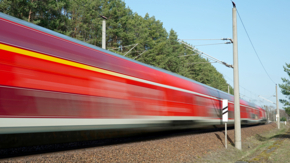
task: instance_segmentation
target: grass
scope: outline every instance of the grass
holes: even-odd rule
[[[254,136],[249,138],[242,143],[243,150],[238,150],[233,146],[228,146],[228,149],[220,149],[219,151],[213,152],[195,161],[196,162],[220,162],[224,163],[228,162],[230,163],[238,161],[253,162],[290,162],[290,126],[281,125],[281,129],[279,130],[275,129],[268,133]]]
[[[284,135],[281,136],[284,136],[284,140],[280,147],[275,151],[273,153],[269,158],[269,162],[290,162],[290,132],[288,131],[289,132]]]

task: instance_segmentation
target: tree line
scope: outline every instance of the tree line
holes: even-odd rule
[[[267,120],[272,121],[276,121],[276,118],[277,110],[275,106],[267,105],[263,105],[262,108],[265,109],[266,113]],[[288,111],[286,109],[284,110],[280,109],[279,112],[280,121],[286,121],[290,118],[290,114],[286,112]]]
[[[282,94],[286,96],[286,99],[280,99],[279,101],[283,104],[284,104],[283,110],[284,108],[285,110],[285,111],[290,117],[290,80],[286,78],[281,78],[283,83],[281,84],[279,84],[279,86],[281,89]],[[285,63],[285,66],[283,66],[284,69],[284,73],[285,71],[290,78],[290,64]]]
[[[178,41],[178,34],[172,29],[168,32],[164,29],[163,24],[160,20],[156,20],[154,16],[149,16],[148,13],[143,17],[134,12],[121,0],[0,0],[0,12],[16,17],[74,38],[88,43],[97,46],[101,47],[102,39],[102,19],[100,15],[107,16],[106,43],[107,49],[118,54],[123,55],[127,53],[137,42],[139,44],[125,56],[144,63],[170,71],[210,86],[226,92],[228,88],[228,84],[221,73],[218,72],[214,66],[212,66],[208,59],[203,58],[199,53],[193,49],[186,47]],[[233,89],[230,85],[230,93],[233,94]]]

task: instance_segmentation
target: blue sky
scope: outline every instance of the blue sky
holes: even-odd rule
[[[270,1],[270,0],[257,1],[249,0],[235,0],[238,11],[258,54],[264,66],[272,80],[267,75],[260,63],[252,47],[240,20],[238,17],[238,43],[240,92],[245,100],[254,99],[258,105],[274,105],[258,97],[260,95],[274,102],[277,99],[271,95],[275,95],[275,83],[282,84],[281,77],[289,78],[282,68],[286,63],[290,63],[290,56],[288,52],[290,34],[289,30],[290,26],[290,12],[289,8],[290,4],[289,0]],[[230,0],[209,0],[203,1],[199,0],[124,0],[127,6],[140,15],[144,17],[146,13],[161,21],[168,32],[171,28],[176,31],[180,39],[207,39],[232,38],[232,5]],[[218,59],[233,65],[233,55],[232,44],[220,44],[222,45],[200,46],[196,46],[196,48]],[[213,63],[217,70],[223,74],[228,83],[233,84],[233,70],[217,63]],[[217,43],[221,43],[224,41],[215,40],[205,41],[186,41],[193,45]],[[285,98],[278,87],[278,98]],[[280,102],[279,108],[283,107]]]

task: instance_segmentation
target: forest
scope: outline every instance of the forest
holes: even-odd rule
[[[207,85],[226,92],[228,91],[228,84],[221,73],[218,72],[214,66],[210,63],[208,59],[202,57],[199,52],[191,48],[185,46],[179,42],[177,33],[172,28],[169,32],[163,27],[163,23],[159,20],[156,20],[154,16],[150,16],[148,13],[143,17],[134,12],[121,0],[0,0],[0,12],[13,16],[60,33],[96,46],[101,47],[102,37],[102,19],[100,15],[107,17],[106,40],[107,50],[117,53],[138,61],[173,72]],[[230,85],[230,93],[233,94],[233,89]],[[127,53],[134,45],[134,49]]]

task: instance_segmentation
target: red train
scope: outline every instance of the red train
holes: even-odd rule
[[[193,127],[203,125],[221,125],[221,99],[229,99],[229,123],[233,123],[233,96],[179,75],[138,62],[100,48],[21,20],[0,13],[0,124],[0,134],[60,131],[86,130],[146,127],[157,126],[188,126]],[[240,99],[241,109],[241,119],[243,124],[264,123],[266,115],[264,109]]]

